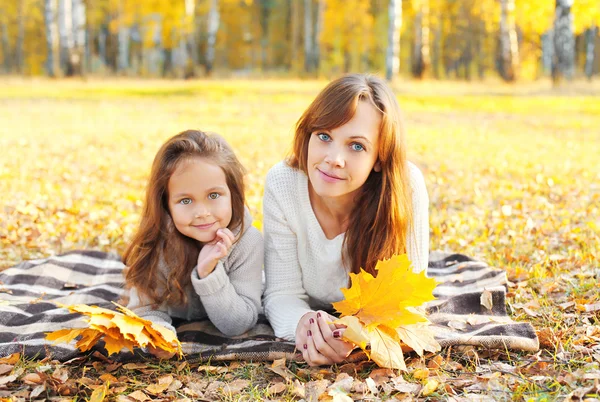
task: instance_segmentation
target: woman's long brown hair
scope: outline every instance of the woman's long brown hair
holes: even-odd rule
[[[375,266],[378,260],[388,259],[397,254],[405,253],[407,249],[407,234],[412,228],[412,197],[407,163],[404,131],[398,103],[390,87],[382,80],[373,76],[361,74],[350,74],[337,79],[324,88],[304,113],[297,123],[291,156],[287,160],[289,165],[307,173],[308,143],[313,132],[319,130],[331,130],[341,126],[351,120],[355,113],[359,101],[369,102],[381,112],[382,116],[379,137],[378,161],[381,165],[381,172],[372,171],[363,185],[356,199],[344,240],[342,257],[345,265],[349,265],[351,272],[358,273],[361,268],[376,276]]]
[[[224,171],[232,199],[232,218],[228,228],[239,228],[243,234],[244,204],[244,169],[232,150],[221,136],[194,130],[187,130],[169,139],[160,149],[154,159],[146,192],[146,196],[139,227],[123,256],[123,261],[128,268],[126,274],[126,283],[128,287],[135,287],[142,298],[150,304],[162,304],[183,305],[187,303],[185,289],[191,282],[191,272],[195,265],[201,246],[198,242],[182,234],[176,229],[169,212],[168,203],[168,183],[172,174],[181,163],[196,157],[206,158],[218,166]],[[160,259],[169,269],[166,277],[159,270]]]

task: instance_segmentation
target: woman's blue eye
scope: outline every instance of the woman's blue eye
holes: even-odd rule
[[[213,199],[212,200],[216,199],[220,197],[220,194],[216,193],[210,193],[209,195],[209,199]]]
[[[180,204],[187,205],[191,204],[192,200],[189,198],[185,198],[179,201]]]
[[[320,140],[325,141],[329,141],[331,137],[328,134],[324,133],[318,133],[317,135]]]
[[[361,151],[365,150],[364,146],[358,143],[353,143],[351,146],[351,148],[355,151]]]

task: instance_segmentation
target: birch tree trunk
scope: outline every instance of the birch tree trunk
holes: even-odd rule
[[[413,52],[413,66],[412,70],[414,78],[423,79],[430,66],[430,44],[429,46],[430,29],[429,0],[420,0],[420,9],[415,18],[415,40]]]
[[[70,75],[70,55],[74,45],[72,19],[72,0],[58,0],[58,26],[60,46],[60,68],[65,75]]]
[[[500,40],[501,54],[501,66],[500,70],[502,78],[508,82],[513,82],[517,79],[519,67],[519,58],[518,41],[515,24],[515,0],[501,0]]]
[[[56,0],[45,0],[44,3],[45,31],[47,52],[46,69],[48,76],[52,77],[56,77],[58,73],[58,61],[57,57],[58,51],[58,36],[57,15]]]
[[[598,27],[594,26],[586,29],[586,54],[585,73],[588,80],[591,80],[594,72],[595,52],[595,45]]]
[[[554,84],[557,85],[563,76],[569,79],[573,78],[574,69],[575,49],[574,26],[573,15],[571,12],[571,7],[573,4],[573,0],[556,0],[555,11],[555,16],[553,34],[553,41],[554,47],[552,69],[552,76]]]
[[[400,63],[400,31],[402,23],[402,0],[389,0],[388,9],[388,29],[386,55],[385,63],[386,67],[386,80],[391,81],[393,77],[399,73]]]
[[[325,4],[325,0],[318,0],[317,8],[316,13],[316,17],[315,28],[313,36],[313,55],[312,59],[313,65],[313,71],[318,74],[320,66],[320,60],[321,56],[320,51],[320,38],[323,27],[324,20]]]
[[[214,65],[215,53],[215,47],[217,35],[220,23],[219,4],[218,0],[210,0],[210,7],[208,15],[208,32],[206,52],[206,75],[211,75]]]
[[[70,56],[71,69],[74,75],[83,75],[83,62],[86,43],[86,10],[84,0],[72,0],[72,13],[73,45],[73,49]]]
[[[306,73],[311,73],[313,64],[312,58],[314,53],[312,48],[313,44],[313,37],[312,30],[313,26],[312,15],[312,0],[304,0],[304,69]]]

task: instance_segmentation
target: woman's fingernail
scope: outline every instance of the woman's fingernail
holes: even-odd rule
[[[306,351],[307,348],[307,344],[304,344],[303,347]]]
[[[317,318],[320,318],[321,317],[321,313],[319,311],[317,314]]]
[[[313,318],[310,318],[309,322],[310,324],[314,324],[314,322],[315,322]]]
[[[307,336],[310,336],[308,337],[312,336],[312,331],[310,330],[307,331]]]
[[[339,331],[333,331],[333,337],[336,338],[340,338],[340,334],[341,335]]]

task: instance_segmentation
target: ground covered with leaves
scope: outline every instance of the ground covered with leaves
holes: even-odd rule
[[[105,400],[355,400],[590,400],[600,400],[600,167],[600,86],[581,82],[568,88],[549,90],[546,82],[518,87],[398,82],[394,85],[406,119],[410,157],[423,171],[430,197],[431,249],[464,253],[506,270],[509,278],[508,306],[515,320],[532,322],[540,337],[541,350],[532,354],[467,347],[444,349],[439,353],[407,359],[407,374],[378,368],[369,361],[319,369],[281,360],[275,363],[158,361],[121,365],[96,355],[65,363],[25,360],[17,355],[0,359],[0,399]],[[122,252],[135,229],[152,158],[164,140],[188,127],[220,132],[230,141],[248,170],[248,203],[260,229],[262,188],[267,170],[284,156],[290,145],[294,123],[325,82],[301,81],[208,81],[186,82],[146,81],[25,81],[16,79],[0,82],[0,269],[31,259],[75,249],[94,249]]]

